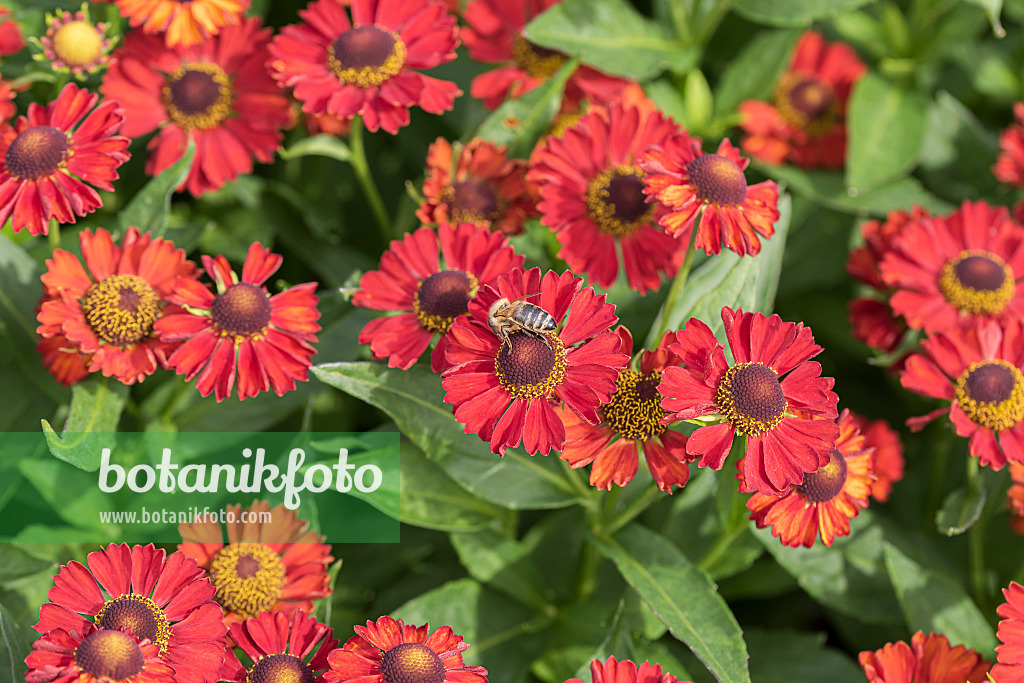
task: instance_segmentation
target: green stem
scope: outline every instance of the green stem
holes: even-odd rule
[[[669,328],[669,319],[678,299],[681,295],[691,269],[696,252],[693,241],[696,230],[692,230],[691,236],[684,261],[675,277],[662,309],[663,313],[660,322],[658,336],[652,341],[657,345]]]
[[[392,223],[380,194],[375,183],[367,160],[363,138],[364,125],[361,117],[357,116],[353,120],[349,135],[349,143],[351,154],[350,162],[361,186],[366,195],[381,233],[386,242],[392,238]]]
[[[985,529],[987,522],[986,508],[984,506],[976,522],[968,530],[969,558],[969,573],[972,592],[976,604],[980,609],[984,609],[988,602],[985,584],[985,560],[984,555]],[[967,484],[969,490],[976,491],[984,484],[978,480],[980,476],[978,459],[974,457],[967,457]]]
[[[188,389],[189,385],[185,380],[177,377],[178,384],[166,403],[161,414],[161,420],[166,423],[172,423],[175,409],[179,401]]]
[[[595,592],[597,584],[597,577],[601,556],[593,543],[588,542],[583,545],[582,554],[577,579],[574,585],[573,601],[578,604],[582,604],[588,602]]]
[[[708,572],[716,564],[727,549],[747,528],[745,525],[739,525],[730,530],[729,532],[718,537],[715,543],[705,554],[698,563],[701,568]]]
[[[610,520],[605,528],[608,535],[612,535],[622,528],[646,510],[652,504],[660,498],[661,492],[654,483],[650,483],[644,493],[643,493],[631,503],[618,515]]]
[[[47,236],[49,245],[52,251],[59,249],[61,245],[60,227],[56,219],[51,219],[48,228]]]

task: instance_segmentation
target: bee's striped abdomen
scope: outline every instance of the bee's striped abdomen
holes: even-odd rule
[[[535,331],[545,332],[555,330],[557,326],[555,319],[543,309],[538,306],[531,304],[525,304],[520,310],[516,312],[514,319],[525,327]]]

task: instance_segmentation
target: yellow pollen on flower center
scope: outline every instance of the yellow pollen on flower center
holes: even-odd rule
[[[87,680],[110,681],[118,682],[131,679],[144,670],[145,658],[137,642],[131,637],[120,631],[103,629],[92,633],[79,644],[74,653],[75,663],[86,673],[93,677]]]
[[[162,99],[169,117],[175,124],[186,130],[208,130],[216,127],[231,114],[232,90],[230,78],[220,66],[212,63],[192,63],[182,66],[169,76],[162,90]]]
[[[730,159],[716,154],[706,154],[696,158],[686,166],[687,176],[695,187],[698,198],[705,202],[736,206],[742,205],[746,197],[747,185],[745,175],[738,165]]]
[[[832,449],[829,462],[815,471],[805,474],[802,483],[794,486],[794,490],[812,503],[824,503],[831,500],[841,492],[847,479],[848,470],[845,458],[838,449]]]
[[[160,298],[150,285],[138,275],[119,274],[110,276],[90,286],[81,302],[86,321],[95,334],[107,343],[117,346],[126,347],[141,341],[151,334],[154,324],[160,315]]]
[[[432,332],[446,333],[455,318],[468,312],[468,303],[476,296],[479,286],[476,277],[469,273],[454,269],[442,271],[434,274],[419,282],[414,298],[414,311],[421,327]]]
[[[976,362],[970,365],[957,380],[954,390],[955,397],[959,406],[971,421],[985,428],[995,431],[1010,429],[1024,419],[1024,376],[1018,368],[1004,360],[997,359]]]
[[[383,653],[380,665],[381,673],[384,683],[444,683],[446,668],[444,663],[436,652],[426,645],[408,642],[399,644]]]
[[[633,233],[643,225],[650,223],[654,212],[655,205],[647,203],[643,190],[643,170],[634,166],[617,166],[603,171],[589,182],[586,194],[586,205],[587,213],[601,232],[617,237],[624,237]]]
[[[524,399],[531,399],[545,396],[564,381],[567,363],[564,345],[558,337],[550,333],[544,334],[544,339],[521,331],[515,331],[508,338],[508,342],[502,344],[495,358],[495,369],[500,385],[517,398]]]
[[[268,547],[260,543],[232,543],[223,547],[213,558],[210,568],[211,580],[217,591],[215,598],[226,610],[247,618],[256,617],[260,612],[271,610],[277,601],[285,582],[285,570],[280,556]]]
[[[406,45],[397,33],[390,32],[375,25],[366,25],[352,28],[339,36],[327,49],[327,65],[341,83],[352,84],[365,89],[379,86],[389,79],[400,73],[405,63],[407,52]]]
[[[939,287],[946,300],[961,311],[970,314],[1000,314],[1015,295],[1016,285],[1011,269],[999,256],[988,252],[975,250],[965,250],[957,257],[944,265],[939,278]]]
[[[716,391],[716,403],[720,411],[735,429],[738,435],[756,435],[775,429],[784,417],[788,405],[775,371],[759,362],[747,362],[730,367],[720,381]]]
[[[258,660],[247,672],[246,683],[314,683],[315,677],[310,665],[304,662],[295,655],[279,653],[266,656]]]
[[[539,46],[532,43],[520,34],[515,39],[513,45],[513,57],[518,66],[531,78],[546,80],[556,73],[567,60],[567,56],[560,52]]]
[[[5,155],[5,167],[16,179],[33,180],[65,168],[71,155],[69,135],[58,129],[50,126],[34,126],[23,131],[12,141]]]
[[[661,381],[662,371],[656,371],[646,375],[630,370],[621,371],[617,383],[617,387],[609,402],[601,408],[602,415],[609,428],[624,438],[639,441],[647,440],[664,432],[666,427],[660,423],[666,413],[661,407],[662,397],[657,388]]]
[[[86,67],[95,63],[103,55],[103,40],[96,27],[86,21],[71,21],[57,29],[53,37],[53,50],[58,59],[73,67]]]
[[[248,338],[260,340],[271,322],[272,306],[268,293],[259,286],[249,283],[240,282],[230,286],[222,293],[216,296],[210,308],[211,319],[222,336],[233,337],[237,342]]]
[[[458,181],[449,186],[442,192],[441,201],[449,206],[449,211],[452,221],[456,223],[478,223],[496,221],[504,211],[504,202],[500,201],[499,196],[495,189],[491,184],[481,180],[469,179],[462,181]]]
[[[135,594],[127,594],[107,601],[97,614],[94,620],[99,628],[130,632],[133,637],[140,639],[147,638],[159,647],[160,655],[166,652],[170,636],[169,622],[161,608],[148,597]]]
[[[784,120],[794,127],[803,130],[813,136],[819,135],[836,126],[839,121],[838,101],[832,88],[829,84],[804,74],[790,73],[780,79],[775,96],[776,107]]]

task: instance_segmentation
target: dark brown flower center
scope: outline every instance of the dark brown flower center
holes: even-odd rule
[[[646,375],[630,370],[621,371],[617,383],[617,387],[608,404],[602,406],[603,417],[609,428],[624,438],[640,441],[662,434],[666,427],[660,423],[666,413],[661,407],[662,397],[657,388],[660,383],[662,374],[659,370]]]
[[[774,429],[782,420],[788,406],[776,372],[758,361],[736,365],[728,369],[719,384],[716,393],[716,402],[720,411],[729,421],[739,434],[758,434]]]
[[[162,609],[147,597],[134,594],[127,594],[107,601],[95,617],[98,628],[130,631],[131,635],[139,639],[147,638],[159,646],[161,654],[166,650],[170,635],[169,623]]]
[[[705,154],[691,161],[687,166],[687,174],[696,189],[698,198],[705,202],[739,206],[745,201],[747,185],[744,173],[736,163],[729,159],[715,154]]]
[[[838,102],[830,85],[815,78],[799,74],[789,74],[781,79],[776,94],[776,105],[781,115],[790,125],[804,130],[813,135],[819,134],[838,124]]]
[[[449,206],[452,220],[457,223],[474,223],[497,220],[501,214],[501,204],[498,193],[491,184],[481,180],[469,179],[456,182],[446,190],[442,198]]]
[[[444,683],[446,670],[443,660],[429,647],[419,643],[402,643],[390,649],[384,653],[381,659],[380,668],[384,683]]]
[[[985,251],[967,250],[954,259],[945,264],[939,278],[939,287],[947,301],[965,313],[976,314],[1000,314],[1015,294],[1016,284],[1009,266],[997,255]]]
[[[58,60],[62,61],[70,67],[88,67],[96,63],[103,54],[103,31],[97,30],[96,26],[84,21],[71,21],[58,28],[54,34],[52,41],[53,51]]]
[[[650,223],[654,210],[654,204],[648,204],[643,193],[643,172],[639,167],[617,166],[601,172],[588,185],[586,196],[586,205],[588,215],[602,232],[619,237],[630,235],[644,224]]]
[[[814,472],[806,473],[801,484],[794,486],[794,489],[812,503],[823,503],[831,500],[841,492],[846,481],[848,471],[845,456],[837,449],[832,449],[829,462]]]
[[[211,562],[210,571],[211,580],[217,591],[215,598],[226,610],[240,615],[244,618],[253,618],[265,610],[270,611],[277,602],[285,582],[285,570],[280,556],[267,546],[259,543],[230,543],[217,552]]]
[[[162,90],[164,104],[170,118],[177,125],[187,130],[197,129],[204,130],[217,127],[230,113],[232,97],[231,80],[220,66],[210,63],[193,63],[182,67],[169,76]]]
[[[123,681],[143,671],[145,658],[137,642],[125,633],[115,630],[99,630],[84,639],[75,650],[75,661],[84,671],[100,681]]]
[[[212,320],[223,335],[245,338],[263,334],[271,321],[272,307],[269,295],[260,287],[250,283],[240,282],[229,287],[215,298],[210,310]]]
[[[5,166],[7,171],[17,178],[31,180],[50,174],[66,166],[69,149],[69,137],[59,129],[48,126],[34,126],[18,134],[8,148],[5,158]]]
[[[527,40],[524,36],[518,35],[513,44],[513,57],[517,64],[529,77],[544,80],[549,78],[560,69],[563,64],[567,61],[567,57],[563,53],[536,45]]]
[[[996,431],[1010,429],[1024,418],[1024,377],[1019,369],[1007,361],[998,359],[978,362],[971,364],[958,379],[955,388],[955,396],[959,406],[972,421],[981,426]]]
[[[309,665],[292,654],[272,654],[256,662],[248,671],[246,683],[314,683],[315,677]]]
[[[328,48],[328,66],[341,82],[354,84],[362,88],[369,88],[379,86],[387,80],[400,72],[405,62],[407,50],[405,45],[399,36],[374,25],[367,25],[352,28],[339,36]]]
[[[564,381],[565,371],[567,366],[566,355],[563,343],[553,334],[546,334],[543,339],[517,330],[509,335],[507,344],[503,342],[495,359],[495,368],[500,385],[518,398],[529,399],[545,396]]]
[[[160,298],[150,285],[139,276],[128,274],[118,274],[106,278],[90,286],[81,302],[86,321],[95,334],[109,344],[124,347],[140,342],[149,335],[160,314]]]
[[[438,272],[421,281],[414,297],[414,310],[421,327],[430,331],[446,333],[455,318],[468,312],[468,303],[477,295],[478,282],[474,275],[455,269]]]

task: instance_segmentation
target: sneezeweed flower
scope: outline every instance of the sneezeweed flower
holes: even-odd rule
[[[354,626],[356,634],[328,656],[330,668],[324,675],[324,680],[330,683],[339,683],[349,681],[364,683],[400,683],[411,680],[428,680],[432,683],[486,683],[488,671],[483,666],[465,666],[461,654],[470,646],[448,625],[431,632],[428,623],[418,627],[407,625],[400,619],[382,615],[376,622],[367,621],[365,626]]]
[[[101,102],[98,96],[69,82],[54,101],[45,106],[29,103],[27,116],[19,117],[13,128],[5,126],[0,131],[0,226],[10,218],[14,233],[26,229],[33,235],[48,234],[48,220],[54,219],[59,223],[74,223],[77,216],[84,216],[102,206],[101,198],[93,186],[109,191],[114,190],[111,181],[118,179],[117,168],[131,157],[127,150],[131,139],[117,134],[124,122],[124,114],[118,102],[108,100]]]
[[[148,144],[147,174],[156,176],[182,158],[191,139],[196,144],[195,158],[188,175],[178,188],[198,197],[252,171],[254,158],[263,163],[271,162],[282,138],[281,129],[292,121],[289,100],[265,70],[271,29],[261,27],[260,18],[254,17],[224,28],[218,35],[195,45],[165,46],[160,37],[136,32],[127,35],[101,85],[102,92],[125,103],[125,134],[135,137],[158,131]]]
[[[313,601],[330,595],[328,567],[333,558],[323,536],[309,529],[309,523],[281,505],[272,508],[264,501],[257,501],[245,508],[244,517],[241,505],[227,505],[227,511],[236,521],[227,523],[225,529],[214,519],[179,524],[182,541],[178,549],[208,572],[217,593],[215,598],[224,609],[226,624],[235,624],[258,616],[265,611],[288,615],[313,612]],[[263,521],[269,513],[269,521]]]
[[[1001,619],[998,625],[997,636],[1001,644],[996,647],[996,662],[991,671],[991,678],[998,683],[1018,683],[1024,679],[1024,586],[1012,580],[1008,587],[1002,590],[1006,601],[997,608],[997,614]]]
[[[1018,535],[1024,535],[1024,464],[1009,460],[1009,471],[1011,478],[1011,484],[1007,492],[1007,505],[1009,509],[1011,530]]]
[[[986,203],[965,201],[959,209],[946,218],[933,217],[911,222],[904,226],[880,264],[881,274],[886,284],[894,290],[890,300],[894,313],[903,316],[911,329],[924,329],[929,334],[982,319],[1001,321],[1024,316],[1024,228],[1010,220],[1006,208],[990,206]]]
[[[740,104],[740,124],[745,133],[740,145],[746,153],[757,159],[774,165],[788,161],[802,167],[839,168],[845,163],[846,147],[846,110],[852,87],[868,70],[850,46],[840,42],[828,43],[816,31],[807,31],[800,38],[794,50],[789,67],[776,84],[773,104],[751,99]]]
[[[79,78],[94,73],[105,67],[109,60],[112,42],[107,36],[108,24],[101,22],[92,22],[89,13],[88,4],[83,4],[82,9],[73,13],[58,9],[54,15],[46,14],[47,30],[44,36],[38,40],[33,39],[42,49],[41,53],[33,56],[37,59],[48,61],[54,71],[70,73]]]
[[[181,683],[214,683],[224,655],[225,631],[220,607],[213,601],[214,589],[195,561],[178,552],[169,554],[152,546],[111,545],[88,554],[85,566],[75,560],[61,567],[48,594],[49,601],[40,607],[40,621],[32,628],[44,635],[62,628],[73,640],[80,633],[83,643],[95,638],[96,662],[106,662],[108,666],[127,666],[126,660],[112,661],[98,654],[108,646],[137,664],[139,656],[126,640],[113,636],[90,636],[92,628],[108,629],[112,632],[129,632],[135,639],[150,641],[157,649],[160,660],[174,668],[174,681]],[[58,641],[66,648],[70,643],[66,636]],[[149,649],[143,646],[143,655],[149,660]],[[145,678],[136,678],[137,683],[151,683]],[[96,676],[101,683],[109,679]]]
[[[772,527],[772,535],[779,538],[783,545],[791,547],[812,547],[819,536],[824,546],[831,546],[835,538],[850,535],[850,521],[858,515],[860,510],[867,507],[874,477],[873,452],[848,410],[844,410],[837,420],[839,435],[827,464],[805,474],[801,483],[795,484],[783,496],[767,495],[754,491],[746,504],[758,528]]]
[[[665,368],[677,365],[682,361],[667,348],[675,339],[675,334],[670,332],[663,337],[656,350],[643,352],[639,357],[639,370],[627,368],[620,371],[615,391],[608,403],[599,408],[600,424],[592,425],[580,419],[570,410],[561,407],[558,412],[565,426],[566,438],[560,457],[576,469],[592,463],[590,483],[598,489],[610,490],[613,483],[625,487],[636,475],[639,465],[639,452],[641,448],[649,470],[659,490],[672,494],[672,486],[684,487],[688,480],[689,474],[685,435],[668,429],[662,422],[665,413],[661,406],[661,395],[657,390]],[[633,339],[628,330],[621,326],[615,330],[621,340],[621,351],[629,356],[633,354]]]
[[[241,662],[233,649],[228,649],[222,679],[230,683],[261,683],[268,682],[323,683],[324,673],[328,668],[328,653],[335,649],[339,641],[333,637],[333,629],[298,609],[292,614],[281,612],[262,612],[258,616],[230,626],[230,637],[249,659],[248,667]]]
[[[187,309],[185,313],[167,315],[157,321],[155,328],[162,341],[181,344],[168,359],[168,365],[188,381],[196,379],[196,387],[204,398],[213,392],[218,403],[229,397],[237,379],[237,394],[240,401],[271,389],[279,396],[294,389],[296,381],[307,381],[311,358],[316,352],[319,313],[315,282],[296,285],[272,297],[263,284],[282,264],[282,256],[271,253],[257,242],[249,248],[240,278],[235,274],[224,256],[202,258],[205,271],[215,280],[216,294],[192,278],[180,278],[169,300]]]
[[[412,368],[437,334],[437,342],[431,354],[431,369],[438,374],[446,369],[445,352],[449,343],[448,331],[455,319],[468,313],[469,303],[485,285],[492,283],[496,278],[522,266],[525,257],[516,254],[507,237],[470,224],[459,225],[441,224],[436,231],[426,226],[392,243],[389,250],[382,255],[380,269],[364,273],[352,301],[354,305],[377,310],[401,312],[397,315],[378,318],[366,324],[359,336],[359,343],[369,344],[374,359],[387,358],[389,367],[404,369]]]
[[[0,5],[0,57],[4,57],[9,56],[21,51],[25,46],[25,41],[20,27],[14,19],[10,10],[6,7]]]
[[[851,412],[851,418],[858,426],[864,438],[866,449],[873,449],[874,453],[873,461],[875,478],[871,485],[871,497],[880,502],[887,502],[893,485],[904,477],[904,468],[903,448],[898,434],[885,419],[871,420]]]
[[[506,448],[523,444],[527,452],[545,454],[562,448],[567,433],[551,402],[562,402],[582,419],[595,425],[599,420],[597,408],[610,400],[620,371],[629,360],[620,350],[620,338],[608,329],[618,321],[612,305],[568,270],[559,275],[550,270],[542,277],[539,267],[526,271],[517,269],[481,290],[469,307],[469,317],[459,317],[451,324],[446,359],[450,367],[444,372],[442,384],[457,420],[463,423],[467,434],[475,433],[490,444],[491,452],[504,455]],[[506,340],[498,336],[488,323],[488,310],[501,297],[518,306],[538,307],[553,318],[557,331],[528,333],[512,323]],[[496,311],[504,318],[512,317],[515,309]],[[541,314],[531,308],[531,319]]]
[[[921,630],[913,634],[910,645],[902,641],[886,644],[881,650],[860,652],[858,659],[869,683],[986,683],[989,665],[979,653],[962,645],[951,647],[947,636],[931,633],[926,636]],[[1002,683],[1004,679],[996,677],[996,681]]]
[[[352,0],[351,21],[345,8],[335,0],[317,0],[299,13],[304,23],[284,27],[269,46],[272,58],[268,65],[273,76],[285,87],[294,88],[294,94],[307,114],[331,113],[344,121],[360,115],[369,131],[381,129],[393,134],[410,122],[409,107],[418,106],[430,113],[439,114],[451,109],[461,92],[454,83],[427,76],[419,72],[453,60],[458,42],[454,17],[448,14],[445,5],[435,0]]]
[[[250,4],[250,0],[191,0],[184,2],[177,0],[111,0],[133,27],[140,27],[146,34],[157,34],[170,47],[195,45],[219,33],[227,26],[239,23]]]
[[[49,338],[41,338],[36,347],[43,364],[60,383],[67,386],[86,378],[90,373],[89,368],[91,357],[78,352],[70,341],[61,333]]]
[[[741,480],[745,489],[776,496],[784,495],[793,484],[800,484],[806,474],[828,464],[840,430],[836,423],[838,397],[832,390],[834,379],[820,376],[822,366],[810,360],[823,350],[814,342],[811,330],[800,323],[783,322],[777,315],[766,317],[759,312],[749,313],[724,307],[721,313],[734,364],[729,365],[721,345],[707,325],[693,317],[677,335],[677,341],[669,347],[685,365],[666,368],[659,390],[664,397],[662,405],[668,416],[665,421],[706,419],[688,438],[686,449],[690,456],[699,457],[698,466],[720,470],[737,436],[746,436],[747,442]]]
[[[950,405],[906,421],[912,431],[920,431],[925,425],[947,412],[958,436],[969,438],[968,449],[971,455],[980,459],[981,464],[999,470],[1010,460],[1024,463],[1024,378],[1020,366],[1024,351],[1024,340],[1021,320],[1010,319],[1004,329],[994,321],[983,321],[973,327],[952,329],[934,335],[922,341],[922,354],[913,354],[907,360],[900,377],[901,384],[911,392],[948,401]]]
[[[679,679],[663,671],[660,664],[651,664],[648,660],[638,665],[630,660],[617,661],[614,656],[610,656],[606,661],[594,660],[590,663],[591,683],[680,683]],[[567,679],[565,683],[584,683],[583,679],[574,678]]]
[[[652,195],[670,210],[659,219],[659,224],[670,234],[689,244],[696,223],[695,247],[709,254],[719,254],[723,245],[741,255],[757,255],[761,248],[759,236],[768,239],[774,234],[774,223],[780,218],[777,206],[779,195],[775,181],[767,180],[748,187],[744,171],[749,164],[749,159],[742,158],[727,138],[723,139],[715,154],[704,154],[700,139],[683,132],[648,150],[640,164],[645,173],[645,194]]]
[[[1024,102],[1016,102],[1013,108],[1014,117],[1016,122],[1003,131],[1000,135],[999,141],[1000,153],[995,164],[992,169],[994,175],[1000,182],[1019,187],[1024,186]]]
[[[522,234],[524,221],[536,214],[536,196],[526,180],[526,162],[519,159],[508,159],[506,148],[477,137],[465,145],[454,145],[439,137],[429,148],[427,158],[427,172],[423,188],[424,200],[415,215],[424,223],[470,223],[509,235]]]
[[[111,233],[103,228],[79,232],[79,242],[84,263],[71,252],[58,248],[46,262],[47,272],[41,276],[46,295],[39,309],[37,331],[42,339],[62,339],[68,352],[87,358],[88,372],[99,372],[128,385],[140,382],[164,366],[175,345],[158,339],[154,324],[165,315],[181,311],[177,306],[169,305],[168,299],[179,277],[192,275],[196,266],[170,241],[144,234],[132,225],[125,234],[120,246],[115,245]],[[70,358],[56,355],[46,367],[62,382],[75,381],[74,365]]]
[[[582,272],[603,288],[610,288],[618,278],[620,250],[627,281],[632,288],[642,293],[659,288],[662,274],[673,278],[684,258],[688,243],[665,233],[657,224],[668,211],[662,205],[647,202],[644,192],[644,173],[639,164],[640,157],[650,145],[661,144],[679,131],[677,124],[657,111],[648,112],[618,104],[589,113],[558,137],[551,137],[533,153],[528,178],[540,188],[541,222],[553,230],[561,246],[558,254],[574,272]]]
[[[113,680],[119,683],[176,683],[175,671],[159,657],[159,646],[147,639],[140,640],[122,631],[111,629],[97,629],[95,625],[86,622],[82,631],[68,631],[58,628],[37,639],[25,661],[28,668],[25,679],[26,683],[106,683]]]

